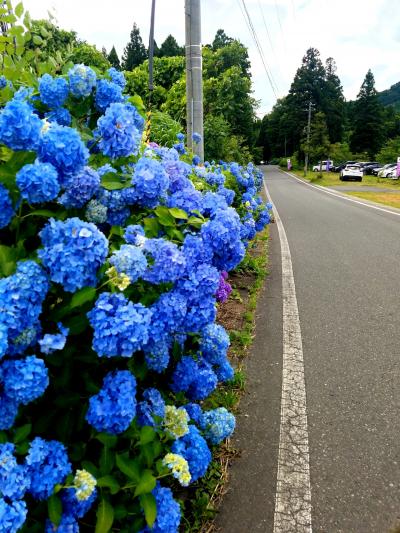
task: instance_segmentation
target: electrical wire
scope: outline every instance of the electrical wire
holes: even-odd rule
[[[266,32],[271,49],[275,56],[275,51],[273,45],[268,28],[266,22],[264,14],[260,0],[258,0],[258,4],[261,14],[263,22]]]
[[[246,4],[245,0],[241,0],[243,5],[242,15],[244,9],[244,17],[259,54],[265,70],[269,83],[274,94],[276,99],[278,99],[278,94],[279,90],[271,72],[269,71],[265,57],[261,46],[251,18]],[[237,0],[239,4],[240,6],[240,0]]]

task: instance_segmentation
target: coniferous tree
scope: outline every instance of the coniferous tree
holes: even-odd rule
[[[175,38],[170,34],[160,46],[160,57],[168,57],[183,56],[184,54],[184,48],[179,46]]]
[[[115,46],[113,46],[108,56],[108,59],[111,65],[115,68],[119,70],[121,67],[119,58],[115,48]]]
[[[344,124],[344,107],[345,103],[342,86],[339,78],[336,74],[337,68],[334,59],[330,57],[326,61],[325,69],[326,73],[326,81],[323,93],[322,109],[325,114],[329,137],[331,143],[339,142],[342,140]]]
[[[230,37],[228,37],[223,29],[222,29],[217,30],[217,31],[212,44],[211,46],[213,50],[214,51],[215,51],[220,48],[222,48],[232,43],[234,39]]]
[[[122,62],[123,69],[129,71],[144,62],[147,57],[147,52],[140,35],[140,31],[135,22],[133,28],[130,34],[130,40],[126,46],[123,53]]]
[[[371,70],[368,70],[357,97],[354,108],[354,116],[353,131],[350,140],[350,146],[352,151],[356,153],[367,152],[369,156],[372,160],[381,147],[383,142],[383,110],[382,106],[379,102],[377,92],[375,88],[375,81]]]
[[[330,145],[325,113],[321,112],[316,112],[311,122],[309,145],[307,142],[306,132],[304,130],[301,146],[302,151],[305,152],[308,150],[311,161],[319,162],[323,159],[327,158],[329,154],[329,149]]]

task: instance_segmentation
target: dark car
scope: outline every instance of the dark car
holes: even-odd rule
[[[383,167],[383,165],[379,163],[375,162],[373,163],[371,163],[365,166],[364,167],[364,173],[368,175],[372,175],[375,172],[372,172],[376,169],[378,170]]]

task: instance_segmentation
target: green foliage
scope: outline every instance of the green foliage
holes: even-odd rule
[[[167,57],[184,56],[184,47],[179,46],[175,38],[170,34],[169,34],[165,40],[161,45],[158,52],[158,57]]]
[[[102,72],[106,71],[111,65],[108,59],[104,57],[102,52],[98,51],[96,47],[85,43],[84,43],[74,48],[72,53],[68,59],[74,63],[82,63],[98,69]]]
[[[376,155],[376,160],[381,163],[386,164],[395,162],[400,155],[400,136],[389,140],[385,144]]]
[[[372,160],[381,147],[383,142],[383,109],[379,101],[375,86],[375,79],[370,69],[363,82],[355,104],[355,113],[354,126],[350,141],[351,151],[358,152],[366,151]]]
[[[171,147],[178,141],[176,137],[178,133],[182,132],[182,128],[180,123],[171,118],[167,113],[163,113],[159,111],[157,111],[151,114],[151,130],[150,139],[155,142],[161,145]]]
[[[108,60],[112,67],[116,68],[116,69],[120,70],[121,67],[119,58],[115,48],[115,46],[113,46],[109,54],[108,55]]]
[[[211,46],[214,51],[215,51],[228,45],[232,43],[233,39],[230,37],[228,37],[223,29],[218,29],[214,38],[213,42]]]
[[[341,143],[335,143],[330,145],[329,152],[330,159],[334,161],[335,165],[337,163],[354,160],[354,155],[351,151],[348,142],[343,142]]]
[[[33,20],[30,29],[32,38],[28,43],[26,47],[36,52],[39,52],[41,61],[47,60],[51,57],[56,58],[59,63],[71,54],[73,49],[81,43],[78,38],[76,32],[72,31],[68,31],[61,29],[51,20],[45,20]],[[37,46],[40,45],[39,51]]]
[[[130,34],[130,40],[125,47],[122,59],[122,66],[124,70],[130,71],[139,65],[145,60],[147,56],[147,52],[142,40],[139,29],[134,22],[133,28]]]
[[[318,162],[324,158],[328,157],[330,145],[329,141],[328,132],[325,115],[321,112],[315,114],[311,123],[309,144],[307,141],[307,136],[305,135],[302,140],[301,148],[305,153],[309,153],[310,160]]]

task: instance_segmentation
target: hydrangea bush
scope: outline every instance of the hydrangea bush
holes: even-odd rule
[[[103,78],[86,65],[75,65],[63,76],[42,75],[29,90],[5,82],[0,84],[0,156],[0,532],[104,532],[108,531],[170,533],[178,532],[182,512],[178,494],[206,474],[214,447],[232,434],[236,419],[225,409],[205,410],[202,403],[221,382],[232,379],[234,372],[227,358],[229,337],[223,327],[215,323],[217,302],[224,302],[229,295],[228,273],[240,263],[250,240],[269,222],[269,208],[260,199],[261,175],[251,163],[246,167],[222,162],[201,164],[186,151],[183,134],[178,135],[176,147],[166,148],[144,140],[144,119],[125,90],[124,75],[112,68]]]

